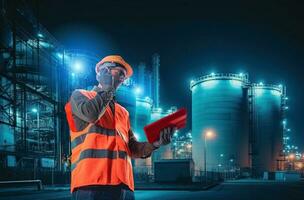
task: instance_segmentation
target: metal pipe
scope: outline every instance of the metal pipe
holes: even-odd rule
[[[204,132],[204,170],[205,180],[205,184],[207,184],[207,168],[206,161],[207,161],[206,157],[207,153],[206,154],[207,149],[206,145],[207,145],[206,139],[206,135]]]

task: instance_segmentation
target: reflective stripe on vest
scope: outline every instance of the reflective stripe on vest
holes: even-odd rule
[[[97,133],[99,134],[103,134],[109,136],[115,136],[115,131],[114,129],[110,129],[104,128],[100,126],[94,124],[92,125],[91,125],[87,131],[88,132],[86,132],[75,138],[71,141],[71,148],[72,150],[77,146],[83,142],[87,134]]]
[[[100,158],[117,159],[127,159],[128,155],[127,156],[127,152],[123,151],[113,151],[105,149],[86,149],[81,152],[79,157],[77,161],[71,165],[71,170],[73,171],[79,162],[84,159],[89,158]]]

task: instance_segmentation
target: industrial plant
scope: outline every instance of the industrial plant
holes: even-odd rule
[[[0,181],[17,180],[33,180],[40,179],[46,184],[62,183],[69,184],[70,170],[68,161],[71,151],[69,130],[64,110],[64,106],[75,89],[86,89],[91,90],[96,83],[94,68],[101,56],[87,50],[66,48],[37,20],[26,4],[19,3],[17,7],[4,0],[0,21]],[[218,173],[221,178],[233,178],[244,176],[262,178],[265,172],[271,172],[289,170],[302,170],[303,156],[290,141],[289,129],[287,123],[288,100],[286,87],[282,85],[251,82],[247,73],[236,74],[232,73],[213,73],[191,80],[189,92],[192,96],[191,103],[192,110],[187,113],[192,116],[192,121],[188,121],[187,129],[182,129],[175,133],[170,144],[157,150],[150,158],[132,161],[134,167],[135,181],[142,181],[165,180],[157,174],[158,170],[157,166],[171,166],[187,163],[180,168],[189,170],[188,176],[194,180],[198,176],[206,176],[207,172]],[[174,105],[164,108],[160,96],[161,82],[160,78],[161,56],[156,53],[151,56],[151,61],[139,60],[131,64],[134,68],[134,76],[126,80],[118,90],[116,96],[117,101],[128,110],[133,131],[139,142],[147,140],[143,129],[146,125],[172,113],[179,109]],[[225,176],[232,173],[234,176]]]

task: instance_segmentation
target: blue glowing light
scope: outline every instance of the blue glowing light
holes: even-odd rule
[[[134,92],[137,96],[138,95],[142,94],[142,90],[141,87],[137,87],[139,86],[135,87]]]
[[[73,66],[74,71],[79,72],[81,72],[83,67],[82,63],[80,61],[76,61]]]
[[[38,109],[34,108],[33,107],[31,111],[34,113],[37,113],[38,111]]]
[[[280,96],[281,94],[282,93],[276,90],[272,90],[271,93],[272,95],[276,96]]]
[[[229,81],[231,85],[231,86],[235,87],[239,87],[242,86],[242,82],[238,80],[229,80]]]
[[[56,54],[58,58],[62,59],[63,58],[63,54],[59,53]]]
[[[201,83],[202,87],[207,88],[205,89],[209,89],[214,87],[220,82],[217,80],[209,80]]]
[[[264,89],[262,88],[255,88],[255,94],[258,96],[262,95],[264,93]]]

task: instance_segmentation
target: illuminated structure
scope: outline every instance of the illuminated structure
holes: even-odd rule
[[[151,122],[152,103],[152,100],[148,97],[144,97],[146,98],[136,98],[136,116],[134,126],[134,131],[136,134],[138,140],[141,141],[146,141],[146,136],[144,132],[144,126],[145,126]]]
[[[94,67],[101,57],[85,50],[73,49],[65,49],[34,17],[24,1],[14,5],[14,1],[5,1],[0,20],[0,63],[1,67],[0,76],[0,167],[3,171],[0,175],[0,180],[8,174],[16,174],[15,171],[24,172],[20,179],[41,179],[46,183],[63,180],[54,180],[54,174],[69,170],[63,162],[70,153],[70,144],[69,132],[64,111],[64,106],[74,89],[92,89],[92,85],[96,85],[96,80]],[[131,122],[131,126],[135,124],[136,106],[136,98],[134,92],[134,85],[132,79],[127,79],[116,93],[117,100],[129,110]],[[11,175],[10,179],[15,180],[18,178]],[[46,173],[42,176],[41,172]]]
[[[181,130],[180,130],[176,132],[173,137],[172,144],[173,158],[176,159],[188,159],[192,158],[192,136],[191,132],[188,132],[184,134],[180,133]]]
[[[284,88],[282,86],[270,85],[260,83],[258,84],[252,84],[252,85],[249,91],[250,103],[250,109],[252,114],[251,123],[252,136],[251,139],[252,147],[251,151],[252,157],[252,167],[253,173],[258,176],[262,175],[263,171],[274,171],[278,169],[282,169],[284,159],[283,152],[283,129],[284,125],[282,116],[285,108],[285,105],[281,103],[285,96]]]
[[[154,54],[152,57],[152,78],[153,82],[152,87],[152,96],[154,108],[158,108],[160,107],[159,94],[160,80],[159,76],[160,60],[160,56],[158,54]]]
[[[153,157],[152,158],[153,162],[156,161],[164,159],[172,159],[173,157],[173,152],[171,148],[172,143],[169,144],[164,146],[163,146],[157,150],[153,153]],[[166,111],[162,110],[162,108],[156,108],[152,110],[151,117],[151,122],[153,122],[172,113],[176,111],[178,109],[175,107],[171,107],[170,109]]]
[[[217,74],[213,73],[191,81],[190,87],[192,92],[192,111],[193,157],[197,170],[203,170],[205,165],[208,171],[215,171],[240,170],[243,168],[251,167],[253,175],[260,177],[263,171],[274,171],[283,168],[284,157],[283,152],[283,132],[287,130],[284,115],[285,110],[289,108],[286,105],[286,95],[285,88],[281,85],[250,84],[247,74]],[[207,160],[205,164],[203,150],[206,144],[203,139],[204,135],[210,130],[215,133],[216,137],[207,142]]]
[[[217,170],[220,165],[222,170],[227,170],[249,166],[248,145],[248,122],[246,118],[247,114],[246,105],[246,92],[248,85],[248,80],[247,75],[231,74],[213,74],[201,77],[191,83],[192,99],[192,135],[193,139],[192,148],[193,159],[198,170],[202,170],[205,164],[203,150],[205,148],[204,135],[209,131],[215,132],[216,138],[208,141],[207,161],[206,165],[208,171]]]
[[[116,98],[117,102],[127,109],[127,110],[129,113],[130,123],[131,127],[134,127],[136,116],[136,96],[134,92],[134,89],[133,84],[126,82],[125,82],[117,89],[116,94]]]
[[[150,123],[151,119],[152,104],[152,100],[148,97],[144,97],[146,98],[136,98],[136,113],[135,122],[133,126],[133,131],[138,141],[147,141],[146,136],[144,132],[144,126],[145,126]],[[152,158],[150,157],[146,159],[136,159],[134,163],[136,164],[134,166],[135,172],[146,173],[151,173],[152,163]]]
[[[64,151],[68,152],[68,135],[63,133],[68,133],[63,114],[61,110],[63,106],[62,102],[66,102],[68,98],[67,93],[70,89],[67,77],[69,77],[68,70],[63,61],[63,57],[57,55],[58,52],[62,53],[63,49],[56,39],[40,24],[37,21],[28,9],[24,2],[6,1],[3,5],[0,20],[0,63],[1,67],[0,76],[0,106],[0,159],[2,164],[0,167],[5,168],[12,167],[28,169],[35,169],[39,167],[42,170],[62,170],[61,157]],[[38,175],[35,170],[33,179],[36,179]]]

